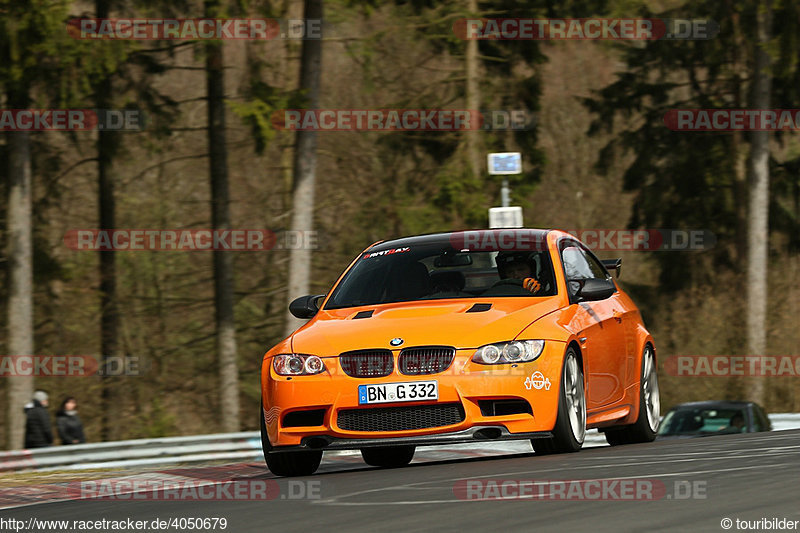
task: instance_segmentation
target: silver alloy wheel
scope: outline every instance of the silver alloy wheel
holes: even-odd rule
[[[660,422],[660,401],[658,381],[654,356],[652,348],[648,345],[645,349],[643,357],[643,362],[642,387],[644,403],[642,407],[646,409],[649,428],[654,432],[657,432]]]
[[[564,384],[564,389],[570,426],[573,436],[577,442],[583,443],[585,438],[586,424],[586,407],[583,381],[575,355],[570,353],[565,363]]]

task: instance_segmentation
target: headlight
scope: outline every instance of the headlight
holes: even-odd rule
[[[543,350],[545,342],[544,340],[520,340],[486,345],[478,348],[472,358],[472,361],[482,364],[501,364],[533,361],[540,356]]]
[[[499,362],[500,358],[502,354],[502,349],[497,346],[493,345],[487,345],[478,350],[478,351],[473,359],[474,360],[488,364],[493,364]],[[480,357],[477,356],[480,354]]]
[[[315,355],[287,354],[283,354],[273,357],[273,368],[277,374],[290,376],[319,374],[325,370],[325,365],[321,358]]]

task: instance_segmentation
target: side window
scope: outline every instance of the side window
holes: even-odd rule
[[[590,265],[582,251],[578,246],[568,245],[562,251],[562,260],[564,265],[566,277],[568,281],[573,280],[582,280],[596,277],[594,274]]]
[[[571,295],[577,294],[586,279],[609,279],[609,275],[600,262],[591,254],[574,242],[566,241],[562,246],[561,255],[568,287]]]
[[[575,296],[582,287],[582,281],[594,277],[592,270],[581,249],[572,243],[567,242],[561,252],[562,262],[564,266],[565,273],[568,289],[571,296]]]
[[[762,409],[757,405],[753,405],[752,408],[754,416],[754,429],[756,432],[767,431],[771,430],[771,424],[768,418],[764,413]]]
[[[587,261],[589,265],[592,272],[592,277],[600,279],[607,279],[608,275],[604,268],[594,256],[584,250],[581,250]]]

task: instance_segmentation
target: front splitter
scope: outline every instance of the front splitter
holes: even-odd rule
[[[421,446],[451,444],[457,444],[506,440],[521,440],[551,438],[552,432],[511,433],[503,426],[476,426],[468,429],[456,432],[404,437],[372,438],[362,438],[356,439],[335,437],[324,435],[317,435],[302,438],[301,445],[272,447],[272,452],[320,450],[343,450],[373,447],[407,445]]]

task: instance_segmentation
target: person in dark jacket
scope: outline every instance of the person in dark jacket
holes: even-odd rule
[[[48,394],[44,391],[38,389],[33,396],[32,402],[25,406],[26,419],[25,440],[25,448],[28,449],[45,447],[50,446],[53,442],[53,436],[50,416],[47,408],[49,404]]]
[[[56,417],[58,432],[63,445],[86,443],[82,422],[77,414],[77,403],[74,397],[67,397],[62,403]]]

